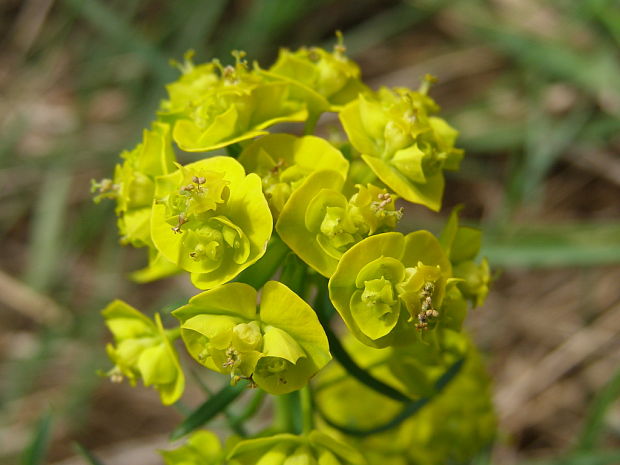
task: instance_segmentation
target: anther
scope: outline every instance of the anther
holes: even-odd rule
[[[182,232],[181,230],[181,226],[187,222],[187,220],[183,214],[180,214],[178,217],[178,225],[171,228],[174,233],[178,233]]]

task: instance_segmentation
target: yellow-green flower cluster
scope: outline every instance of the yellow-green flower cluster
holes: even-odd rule
[[[122,381],[123,377],[127,377],[132,385],[135,385],[138,379],[142,380],[145,386],[154,386],[159,392],[163,404],[168,405],[174,403],[183,393],[185,382],[176,352],[172,345],[172,341],[178,336],[178,331],[164,331],[159,314],[155,314],[155,323],[137,310],[124,302],[115,300],[106,307],[102,312],[107,325],[114,337],[114,345],[110,344],[106,347],[108,355],[115,365],[108,373],[112,381],[118,382]]]
[[[114,301],[102,312],[115,341],[106,348],[114,366],[108,374],[114,381],[127,377],[134,386],[138,380],[157,389],[164,404],[174,403],[183,394],[185,378],[172,342],[179,336],[195,363],[229,377],[231,381],[200,414],[222,411],[245,384],[282,397],[278,405],[304,412],[303,428],[294,421],[276,421],[269,436],[246,439],[234,436],[224,448],[213,433],[199,430],[185,445],[162,454],[167,465],[252,465],[337,464],[443,463],[465,461],[492,438],[494,421],[485,377],[477,354],[460,330],[469,307],[481,306],[488,293],[490,274],[487,260],[477,261],[482,233],[460,225],[455,209],[439,239],[427,231],[395,232],[406,209],[396,202],[409,201],[439,211],[444,188],[444,171],[458,169],[463,153],[456,146],[457,131],[437,115],[440,107],[428,96],[429,78],[416,92],[405,88],[371,90],[362,83],[359,67],[347,57],[341,40],[332,52],[317,48],[282,50],[276,62],[268,69],[246,63],[243,52],[234,52],[235,65],[225,66],[217,60],[195,66],[190,52],[179,66],[181,77],[167,86],[168,97],[161,103],[154,122],[135,149],[123,152],[112,179],[93,184],[98,197],[115,199],[121,243],[148,249],[148,266],[132,274],[134,281],[145,282],[184,272],[200,292],[172,313],[179,327],[165,330],[157,313],[153,321],[122,301]],[[351,442],[345,428],[373,427],[394,418],[408,401],[437,395],[437,386],[451,367],[459,367],[466,362],[454,381],[420,413],[366,442]],[[336,112],[347,141],[338,143],[312,134],[322,112]],[[330,344],[340,364],[319,375],[316,401],[333,429],[313,427],[311,379],[331,361]],[[328,326],[332,304],[350,332],[347,345],[359,367],[355,367]],[[302,122],[304,136],[275,131]],[[347,377],[343,366],[378,391],[370,390]],[[231,427],[244,437],[244,427],[228,411]],[[195,429],[198,421],[193,415],[188,423]]]

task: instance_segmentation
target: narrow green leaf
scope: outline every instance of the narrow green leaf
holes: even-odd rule
[[[226,409],[245,389],[249,384],[247,380],[242,380],[234,386],[228,384],[202,404],[179,425],[173,431],[170,436],[171,440],[176,440],[197,429],[203,426],[218,414]]]
[[[550,460],[538,461],[531,461],[525,462],[519,465],[617,465],[620,461],[620,451],[614,450],[602,450],[598,451],[581,452],[572,455]]]
[[[45,456],[49,445],[51,433],[52,419],[52,412],[49,410],[43,414],[43,415],[37,424],[34,431],[30,444],[25,450],[22,456],[22,465],[39,465],[44,463]]]
[[[30,234],[31,238],[30,252],[26,274],[26,282],[36,289],[42,291],[47,290],[58,276],[58,265],[63,254],[63,235],[66,228],[65,223],[65,216],[67,212],[67,199],[72,178],[67,168],[61,166],[52,168],[48,171],[41,186]]]
[[[581,223],[582,224],[521,226],[510,225],[502,232],[486,232],[481,254],[487,257],[493,266],[539,268],[565,266],[591,266],[620,263],[620,224],[614,223],[609,224]]]
[[[338,424],[332,420],[319,410],[319,412],[323,419],[331,426],[350,436],[364,437],[384,432],[396,427],[415,414],[442,392],[460,371],[465,362],[464,358],[459,360],[449,367],[447,371],[439,378],[435,384],[435,389],[433,395],[412,401],[405,405],[401,411],[390,420],[376,427],[365,429],[361,429]]]
[[[597,446],[605,427],[605,417],[611,406],[620,396],[620,370],[618,370],[607,384],[597,395],[592,403],[581,434],[576,446],[576,450],[586,451],[594,449]]]

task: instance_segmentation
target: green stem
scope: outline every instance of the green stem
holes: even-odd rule
[[[276,412],[274,425],[276,430],[280,432],[295,433],[297,432],[295,414],[296,406],[294,393],[274,396],[274,401],[276,408]]]
[[[235,281],[245,283],[250,285],[259,290],[269,279],[271,279],[277,270],[282,264],[290,250],[277,234],[274,233],[267,247],[265,254],[256,263],[245,270],[238,275]]]
[[[231,420],[231,427],[235,428],[242,425],[246,421],[255,415],[261,406],[263,401],[265,397],[265,392],[261,389],[257,389],[254,395],[242,413]]]
[[[180,337],[181,333],[181,328],[179,327],[174,327],[176,328],[172,328],[164,330],[164,332],[169,341],[174,341]]]
[[[312,394],[310,384],[308,384],[300,390],[301,409],[302,415],[302,434],[309,434],[314,428],[314,419],[313,415],[314,411],[313,405]]]
[[[311,113],[306,121],[304,128],[303,134],[306,135],[311,135],[313,134],[321,114],[319,113]]]
[[[290,253],[284,261],[280,282],[284,284],[303,299],[306,286],[307,267],[294,253]]]

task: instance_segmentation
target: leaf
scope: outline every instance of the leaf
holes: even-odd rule
[[[36,465],[43,464],[46,455],[50,440],[51,433],[52,419],[53,415],[50,409],[42,415],[36,426],[30,443],[22,455],[22,465]]]
[[[581,434],[576,446],[576,450],[587,451],[594,449],[597,445],[605,428],[605,417],[613,403],[620,397],[620,370],[618,370],[611,379],[597,395],[592,403]]]
[[[173,430],[170,436],[170,440],[176,440],[201,427],[206,424],[219,413],[224,411],[228,405],[232,403],[245,389],[249,385],[248,381],[242,380],[235,385],[227,385],[211,397],[195,410],[179,425]]]

